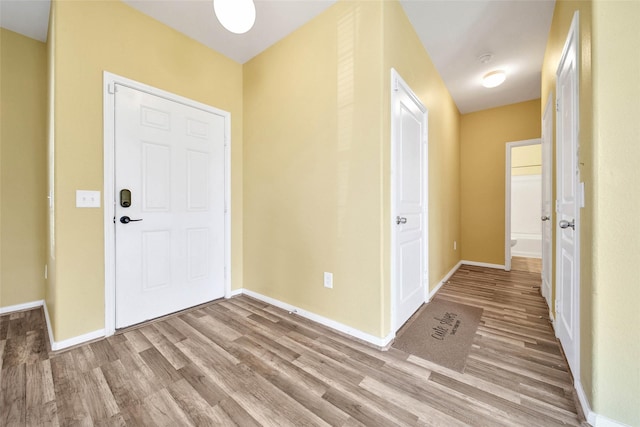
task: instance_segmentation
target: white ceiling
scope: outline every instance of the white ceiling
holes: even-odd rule
[[[540,72],[555,0],[399,0],[453,97],[461,114],[533,99],[540,98]],[[256,0],[256,24],[248,33],[241,35],[232,34],[223,29],[215,17],[211,0],[122,0],[127,4],[240,63],[244,63],[316,16],[333,4],[336,0]],[[50,0],[0,0],[0,26],[41,41],[46,41]],[[487,89],[480,85],[481,76],[494,69],[504,69],[508,73],[507,81],[499,88]],[[477,57],[490,52],[494,58],[488,63],[482,64]]]

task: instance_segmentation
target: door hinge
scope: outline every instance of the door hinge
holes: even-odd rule
[[[560,110],[560,101],[558,98],[556,101],[556,112],[559,112]]]
[[[395,78],[393,84],[393,90],[396,92],[400,91],[399,90],[399,82],[397,78]]]
[[[555,203],[555,212],[558,213],[560,212],[559,201],[560,200],[556,200]]]
[[[555,301],[555,310],[554,310],[556,314],[560,312],[559,308],[559,304],[557,298]]]
[[[110,94],[115,94],[117,90],[115,84],[111,83],[110,82],[107,86],[108,92]]]

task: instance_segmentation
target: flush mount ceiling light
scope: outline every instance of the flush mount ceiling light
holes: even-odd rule
[[[482,81],[482,85],[487,88],[493,88],[498,86],[502,84],[506,78],[506,74],[504,70],[500,70],[490,72],[483,76]]]
[[[241,34],[245,33],[251,29],[255,23],[256,13],[255,5],[253,0],[213,0],[214,10],[217,18],[224,28],[233,33],[237,34]]]

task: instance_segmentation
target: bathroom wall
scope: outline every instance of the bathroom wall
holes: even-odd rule
[[[512,148],[511,156],[511,240],[517,242],[512,248],[511,252],[513,256],[541,258],[541,223],[540,219],[541,207],[541,144]]]

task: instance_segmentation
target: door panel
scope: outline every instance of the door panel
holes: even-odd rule
[[[406,86],[398,85],[398,90],[394,94],[393,117],[394,140],[395,154],[394,174],[395,214],[393,224],[395,236],[395,274],[394,278],[395,294],[395,330],[399,329],[406,321],[426,300],[428,282],[427,235],[426,223],[427,213],[427,169],[426,110]]]
[[[579,361],[579,308],[579,231],[580,227],[578,191],[579,174],[578,161],[578,114],[577,29],[575,19],[558,68],[556,85],[557,101],[556,107],[557,137],[557,213],[556,218],[557,236],[556,241],[557,251],[556,294],[556,332],[574,376],[579,375],[578,365]]]
[[[219,298],[224,295],[224,117],[160,97],[116,84],[115,106],[115,195],[125,188],[131,190],[131,206],[125,209],[115,202],[116,294],[116,327],[121,328]],[[119,218],[129,216],[132,222],[122,223]]]
[[[553,98],[550,94],[543,116],[542,129],[542,207],[541,211],[542,225],[542,294],[547,303],[548,307],[551,307],[552,265],[552,225],[555,219],[553,214],[552,203],[552,162],[553,122]]]

